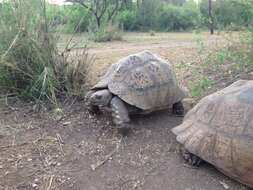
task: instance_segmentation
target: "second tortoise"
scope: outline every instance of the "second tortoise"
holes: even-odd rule
[[[225,174],[246,185],[253,187],[253,106],[253,80],[239,80],[226,88],[204,98],[186,115],[182,124],[172,129],[173,133],[177,135],[177,139],[184,147],[183,156],[187,162],[193,165],[199,165],[202,160],[206,161],[213,165]]]

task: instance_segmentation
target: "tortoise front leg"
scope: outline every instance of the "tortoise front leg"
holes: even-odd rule
[[[89,99],[90,97],[94,92],[95,91],[90,90],[92,91],[87,92],[87,94],[85,96],[85,104],[89,112],[89,113],[93,114],[97,114],[101,112],[100,111],[99,107],[94,105],[90,103]]]
[[[129,121],[130,123],[129,113],[127,108],[125,104],[120,98],[115,96],[116,97],[113,97],[110,104],[112,112],[113,121],[114,123],[117,127],[120,133],[122,133],[124,136],[129,130]]]
[[[189,152],[188,150],[184,149],[182,151],[182,155],[184,159],[189,165],[198,167],[203,161],[201,158]]]

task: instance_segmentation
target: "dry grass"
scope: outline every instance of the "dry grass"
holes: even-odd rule
[[[98,81],[98,77],[105,73],[106,69],[112,64],[116,62],[121,58],[130,54],[138,52],[144,50],[150,50],[153,52],[158,54],[173,64],[181,81],[190,74],[191,70],[192,70],[191,65],[198,65],[204,60],[203,55],[199,55],[199,45],[196,40],[195,34],[191,33],[158,33],[154,36],[150,36],[149,33],[126,33],[124,36],[124,41],[120,42],[100,43],[89,43],[90,48],[89,53],[95,56],[95,61],[94,65],[90,68],[89,77],[89,83],[92,85]],[[208,51],[211,49],[215,49],[218,45],[222,45],[221,36],[216,35],[211,37],[205,33],[203,33],[198,36],[202,39],[204,45]],[[76,42],[80,36],[76,36],[75,38]]]
[[[98,81],[100,76],[104,74],[109,66],[125,56],[144,50],[149,50],[159,55],[170,62],[171,62],[175,70],[180,83],[187,89],[192,96],[199,98],[211,92],[223,87],[227,84],[227,80],[232,80],[226,77],[223,82],[219,82],[223,76],[223,69],[220,68],[219,76],[217,73],[217,66],[216,62],[209,65],[207,63],[208,58],[212,56],[223,56],[221,52],[226,47],[232,42],[228,39],[233,39],[233,43],[239,40],[238,33],[222,33],[210,36],[207,32],[200,33],[156,33],[155,36],[151,36],[150,33],[125,33],[123,42],[112,42],[96,43],[87,41],[90,48],[89,50],[89,54],[95,57],[95,62],[89,69],[87,76],[89,85],[93,85]],[[74,36],[73,41],[80,42],[76,47],[81,47],[82,43],[87,39],[85,34],[81,35]],[[62,35],[60,45],[64,44],[64,40],[69,36]],[[82,48],[74,50],[80,52]]]

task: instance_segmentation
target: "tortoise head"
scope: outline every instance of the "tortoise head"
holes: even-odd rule
[[[112,98],[112,93],[107,89],[102,89],[104,90],[100,90],[96,91],[89,96],[88,100],[90,104],[98,106],[107,106],[110,102]]]

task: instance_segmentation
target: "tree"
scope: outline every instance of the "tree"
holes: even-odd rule
[[[202,0],[200,4],[200,10],[203,22],[203,24],[207,26],[209,29],[211,34],[212,34],[215,27],[217,27],[216,16],[218,16],[212,13],[215,12],[217,5],[217,1],[207,0]]]
[[[182,6],[185,2],[186,4],[186,0],[163,0],[164,2],[175,5],[180,6]]]
[[[213,19],[212,12],[212,0],[209,0],[209,4],[208,8],[209,12],[208,10],[209,16],[209,24],[210,34],[213,35],[214,31]]]
[[[94,17],[95,18],[97,27],[100,28],[103,20],[108,23],[108,22],[112,21],[112,20],[117,13],[122,7],[124,2],[123,0],[66,0],[66,2],[76,3],[82,6],[90,12]]]

